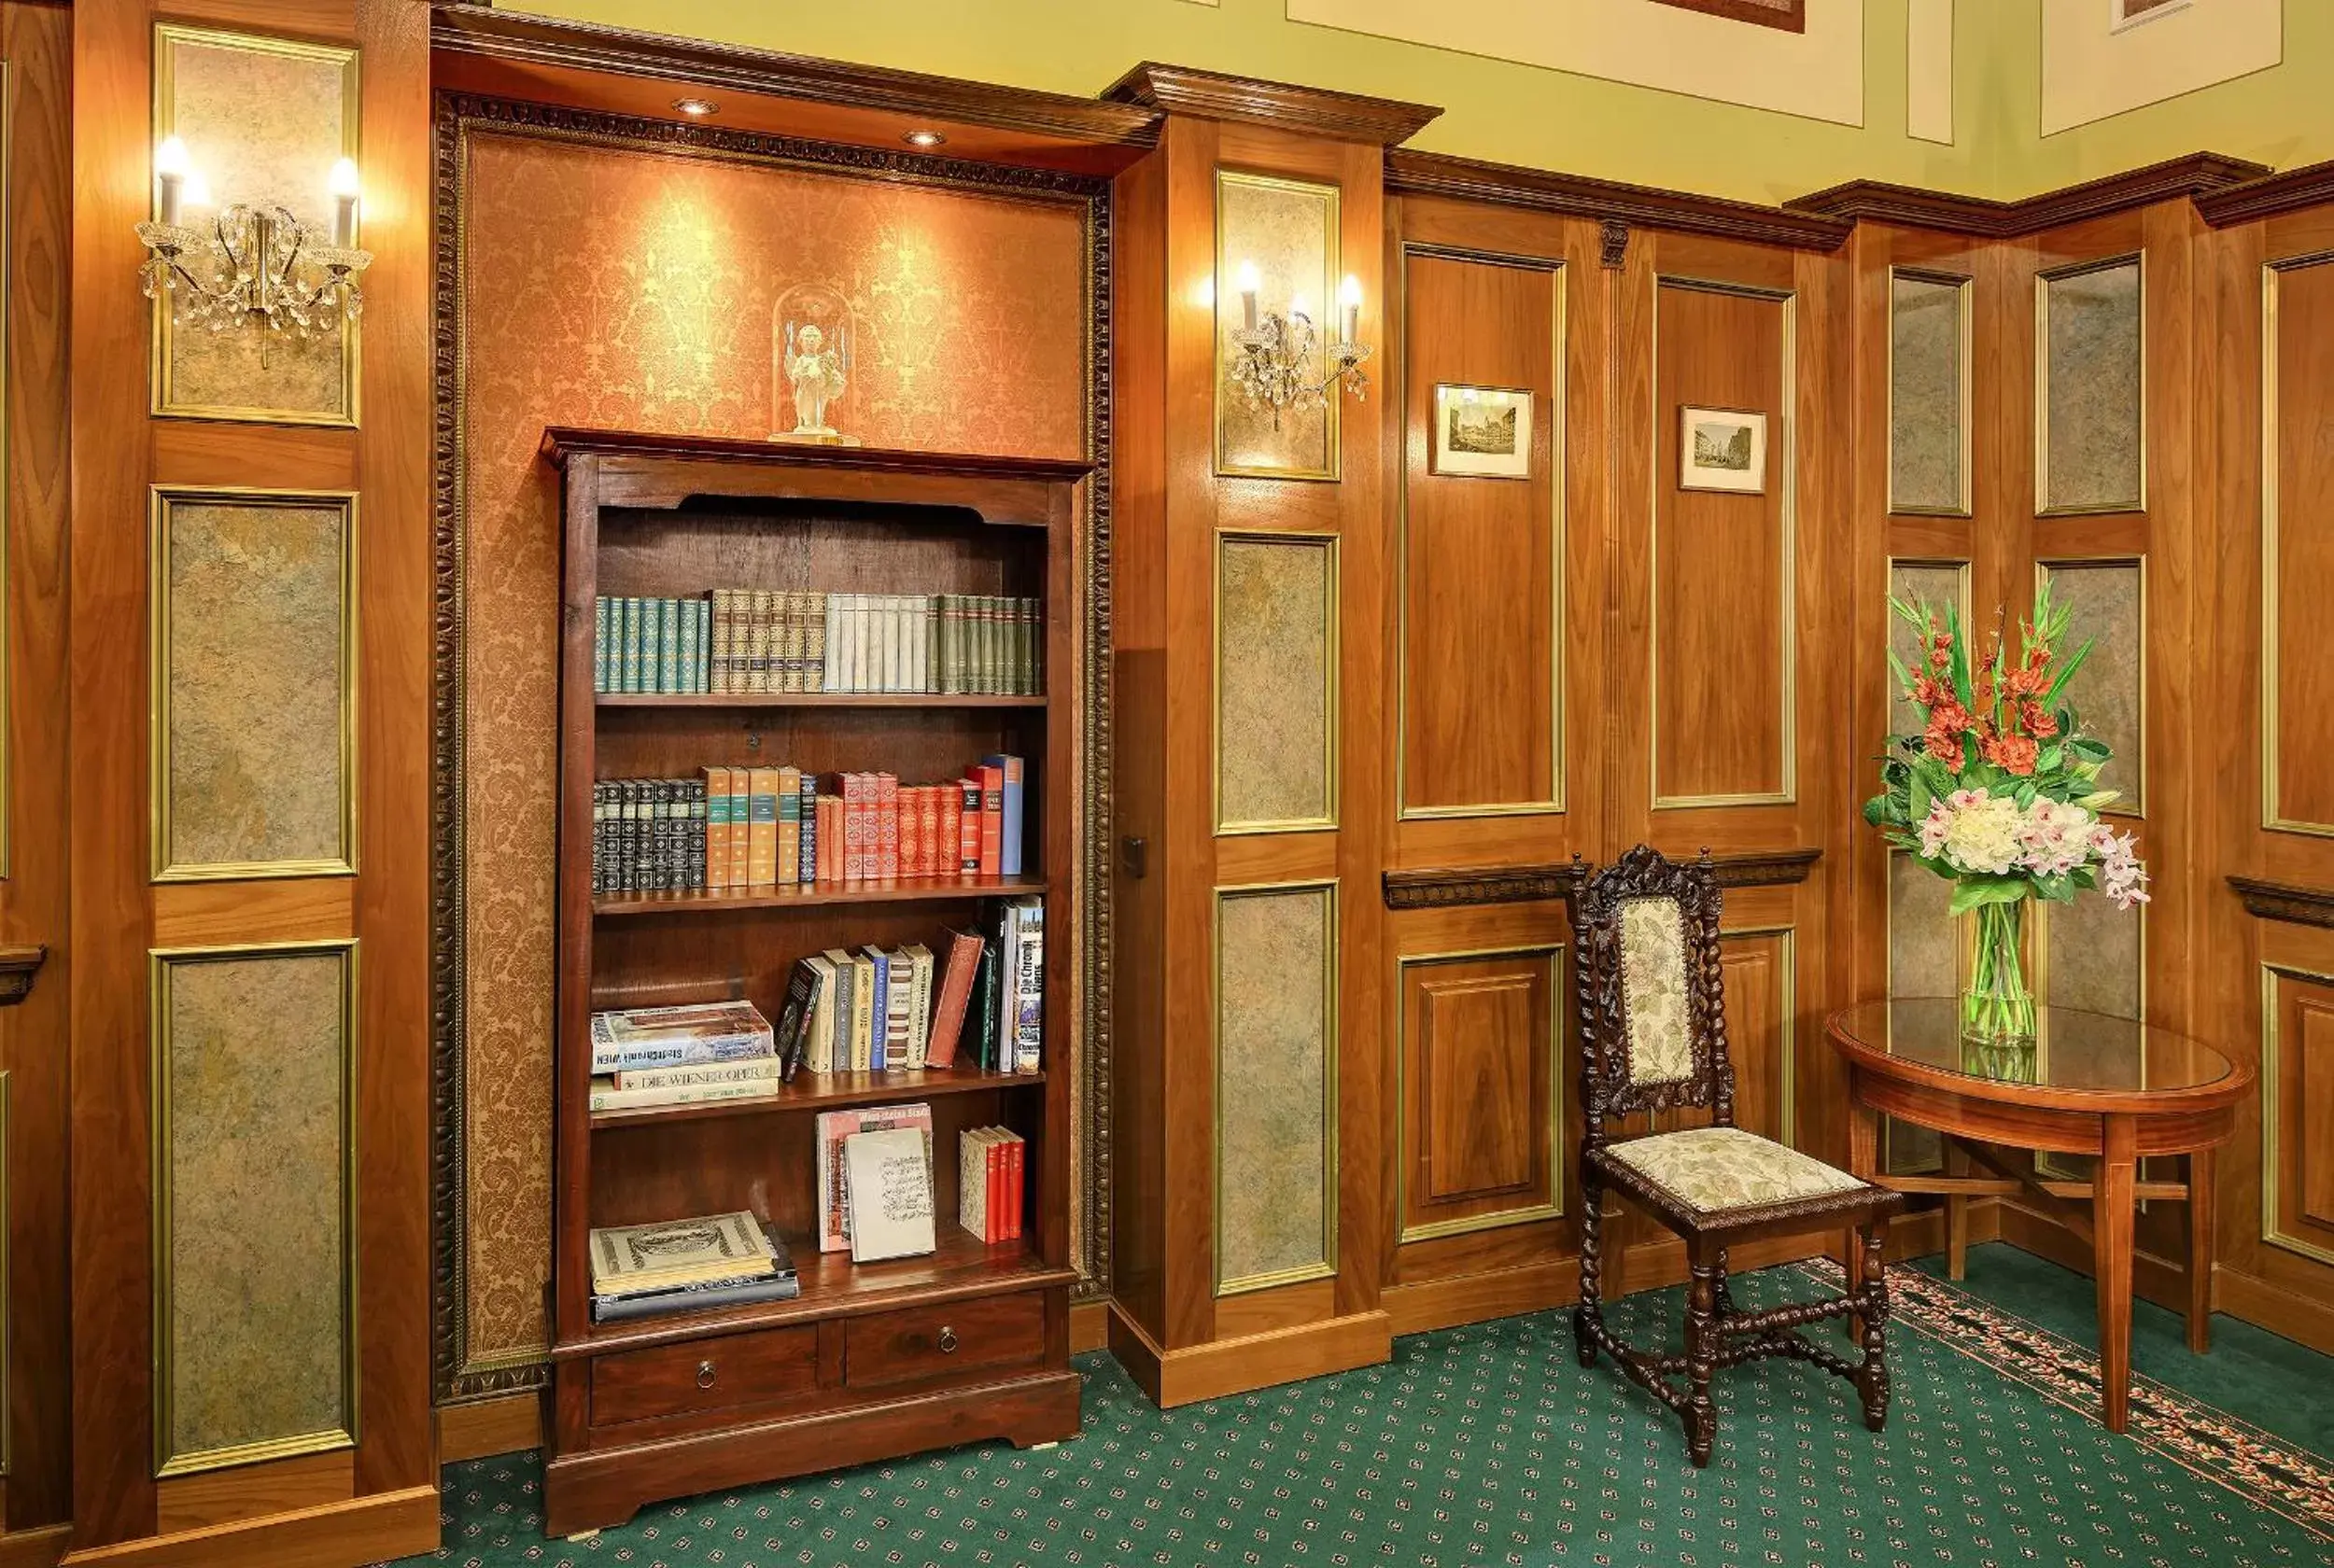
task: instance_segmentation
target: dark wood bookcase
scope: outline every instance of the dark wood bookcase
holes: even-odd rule
[[[1026,1446],[1076,1432],[1079,1380],[1068,1368],[1070,1078],[1059,1069],[1074,948],[1060,898],[1048,903],[1045,1071],[1008,1075],[972,1070],[809,1074],[768,1099],[594,1114],[589,1108],[589,1015],[599,1009],[744,997],[775,1021],[794,959],[827,948],[927,942],[972,918],[981,899],[1065,887],[1075,844],[1074,501],[1086,464],[548,428],[541,455],[563,477],[553,1420],[546,1478],[546,1527],[556,1535],[623,1522],[643,1503],[999,1435]],[[602,777],[690,776],[705,764],[891,771],[908,782],[951,778],[986,752],[1026,758],[1024,875],[1007,879],[920,878],[716,892],[594,895],[591,885],[593,784]],[[885,694],[611,695],[593,692],[596,595],[691,596],[714,587],[1036,595],[1046,607],[1042,698]],[[796,1300],[599,1324],[590,1319],[590,1230],[743,1209],[766,1217],[786,1237],[803,1284]],[[865,1267],[816,1249],[813,1132],[818,1111],[914,1100],[933,1106],[937,1252]],[[989,1246],[956,1225],[958,1132],[997,1123],[1029,1140],[1024,1239]]]

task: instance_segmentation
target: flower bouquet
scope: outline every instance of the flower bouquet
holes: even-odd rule
[[[1921,734],[1893,736],[1881,762],[1882,792],[1866,802],[1863,814],[1892,844],[1952,883],[1951,913],[1977,915],[1976,955],[1961,998],[1961,1033],[1964,1049],[1990,1066],[2032,1050],[2035,1005],[2025,983],[2021,939],[2028,899],[2071,903],[2081,890],[2099,889],[2122,910],[2149,899],[2130,833],[2113,833],[2097,815],[2117,793],[2096,787],[2111,749],[2083,729],[2064,693],[2091,650],[2088,641],[2062,661],[2057,656],[2072,613],[2040,585],[2014,662],[2009,661],[2000,625],[1975,665],[1956,610],[1891,598],[1891,607],[1920,637],[1920,668],[1910,668],[1891,651],[1890,663],[1904,695],[1925,715]]]

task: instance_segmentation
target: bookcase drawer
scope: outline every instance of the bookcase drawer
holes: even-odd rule
[[[1038,1293],[1023,1293],[868,1316],[847,1322],[844,1380],[848,1388],[864,1389],[1037,1362],[1042,1357],[1045,1338],[1044,1300]]]
[[[598,1425],[765,1403],[816,1392],[818,1328],[813,1324],[709,1338],[601,1357],[593,1362],[591,1380],[592,1421]]]

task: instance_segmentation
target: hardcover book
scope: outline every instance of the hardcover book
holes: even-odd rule
[[[843,1141],[845,1173],[851,1228],[851,1250],[854,1264],[930,1253],[936,1246],[933,1185],[924,1131],[911,1127],[855,1133]]]

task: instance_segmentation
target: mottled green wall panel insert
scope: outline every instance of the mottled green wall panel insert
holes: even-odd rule
[[[2122,798],[2108,806],[2108,812],[2144,816],[2145,574],[2142,559],[2046,562],[2042,566],[2057,594],[2073,610],[2065,654],[2088,640],[2093,644],[2088,659],[2070,682],[2065,694],[2079,717],[2083,729],[2106,742],[2115,753],[2100,773],[2100,788],[2119,791]]]
[[[180,137],[212,200],[208,204],[188,202],[182,221],[202,230],[231,203],[282,207],[330,240],[334,212],[328,183],[332,165],[343,156],[360,161],[359,51],[342,47],[162,23],[155,28],[154,138]],[[167,415],[348,426],[357,423],[356,330],[351,328],[307,337],[246,326],[223,331],[176,324],[164,301],[156,306],[153,411]],[[199,260],[190,267],[199,278],[208,276]]]
[[[1332,827],[1336,824],[1337,542],[1329,536],[1263,536],[1225,534],[1219,538],[1217,573],[1217,828],[1225,832],[1273,832]]]
[[[1968,279],[1892,269],[1891,275],[1890,421],[1889,510],[1899,513],[1965,514],[1969,509],[1969,435],[1967,392],[1971,347]]]
[[[1323,1277],[1335,1272],[1337,1017],[1336,888],[1332,882],[1218,890],[1216,912],[1216,1277],[1219,1295]]]
[[[157,491],[154,509],[155,875],[161,880],[345,874],[354,866],[354,624],[355,499],[347,495]]]
[[[2044,347],[2038,364],[2037,511],[2044,514],[2144,511],[2144,262],[2133,257],[2046,273],[2036,277],[2037,342]]]
[[[1969,567],[1964,562],[1891,562],[1889,594],[1899,601],[1924,603],[1941,621],[1948,609],[1959,610],[1966,626],[1970,619],[1968,597]],[[1923,656],[1920,633],[1902,618],[1891,614],[1888,618],[1890,649],[1907,668],[1918,668]],[[1897,690],[1891,674],[1890,721],[1891,735],[1921,735],[1925,721],[1922,708]]]
[[[176,1474],[353,1445],[356,1431],[353,1131],[355,942],[348,941],[266,947],[160,950],[153,957],[157,1474]]]
[[[1909,854],[1892,851],[1889,857],[1888,988],[1890,996],[1951,997],[1960,990],[1960,955],[1962,923],[1949,915],[1951,884],[1931,872]],[[1936,1131],[1886,1118],[1882,1152],[1884,1169],[1894,1175],[1938,1170],[1943,1165],[1943,1144]]]
[[[1244,310],[1240,285],[1244,263],[1257,270],[1258,316],[1304,310],[1317,335],[1313,365],[1323,364],[1326,345],[1337,337],[1340,197],[1335,186],[1217,170],[1217,263],[1215,282],[1216,465],[1221,473],[1263,473],[1285,478],[1334,479],[1339,471],[1338,391],[1322,399],[1301,398],[1275,413],[1255,405],[1230,385],[1228,370],[1244,353],[1232,336],[1244,327]]]

